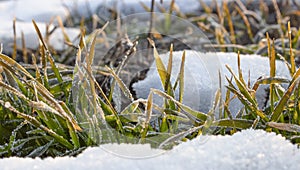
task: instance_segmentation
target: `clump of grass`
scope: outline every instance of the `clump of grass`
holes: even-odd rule
[[[18,63],[7,55],[0,54],[0,63],[2,68],[0,85],[1,87],[1,95],[0,99],[1,107],[1,131],[6,132],[2,134],[0,142],[1,146],[0,153],[1,157],[14,156],[28,156],[32,157],[49,155],[52,156],[62,155],[71,150],[75,152],[81,147],[80,137],[76,134],[82,130],[71,111],[69,105],[70,90],[72,81],[72,74],[68,74],[63,77],[62,74],[65,70],[57,67],[50,52],[47,47],[35,22],[33,22],[42,44],[41,48],[42,68],[38,67],[33,56],[35,72],[31,72]],[[50,83],[51,81],[56,83]]]

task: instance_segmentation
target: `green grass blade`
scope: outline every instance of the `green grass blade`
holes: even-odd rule
[[[217,120],[212,123],[212,126],[225,127],[234,128],[243,129],[247,129],[251,127],[253,123],[253,121],[245,119],[231,119],[233,120],[227,119],[219,119],[221,120]]]
[[[271,84],[277,84],[275,83],[279,84],[286,83],[290,83],[290,80],[287,79],[282,77],[263,77],[265,78],[261,78],[256,81],[255,84],[266,84],[264,85]]]

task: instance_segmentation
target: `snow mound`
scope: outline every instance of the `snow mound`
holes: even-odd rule
[[[16,157],[0,159],[1,170],[24,169],[41,169],[45,170],[52,169],[73,169],[71,170],[87,169],[91,170],[96,169],[129,169],[133,170],[138,169],[196,169],[274,169],[300,169],[300,150],[294,145],[281,136],[274,133],[268,133],[262,130],[255,130],[249,129],[237,133],[232,136],[209,136],[207,137],[201,136],[195,139],[184,143],[165,153],[155,157],[142,159],[130,159],[119,156],[106,151],[102,146],[98,147],[88,148],[81,154],[76,157],[69,157],[47,158],[43,160],[39,158],[34,159],[28,158],[16,158]],[[124,151],[129,149],[148,152],[158,153],[162,150],[155,149],[151,149],[149,145],[136,145],[122,144],[117,147]],[[116,144],[109,144],[103,147],[110,148]],[[204,137],[206,142],[202,141]]]
[[[231,74],[225,66],[226,64],[230,66],[235,74],[238,75],[237,57],[238,53],[225,53],[221,52],[213,53],[214,52],[204,53],[190,50],[186,50],[186,55],[184,71],[184,90],[183,103],[194,109],[207,113],[211,108],[215,97],[215,93],[219,87],[219,70],[221,74],[221,86],[224,99],[226,91],[225,85],[228,85],[227,81],[225,77],[226,75],[230,80]],[[259,55],[242,55],[241,53],[240,58],[241,66],[243,77],[246,82],[250,80],[251,87],[260,76],[267,76],[270,74],[269,65],[269,60],[267,57],[263,57]],[[133,83],[133,88],[138,98],[147,98],[151,88],[163,90],[163,89],[157,70],[155,62],[154,61],[149,70],[145,79],[134,84]],[[177,51],[173,53],[171,81],[173,85],[176,79],[177,79],[181,63],[183,51]],[[288,69],[284,62],[277,60],[276,63],[276,76],[290,79],[290,74]],[[266,101],[267,91],[268,85],[263,86],[262,84],[256,93],[256,95],[260,108],[262,108]],[[230,104],[231,108],[230,109],[234,116],[241,108],[241,104],[237,99],[233,99]],[[160,55],[160,56],[165,66],[167,67],[169,57],[169,53]],[[162,104],[162,98],[155,95],[154,102],[158,104]],[[179,92],[178,87],[176,93],[178,98]]]

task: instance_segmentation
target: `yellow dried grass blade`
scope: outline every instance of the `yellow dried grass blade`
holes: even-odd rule
[[[89,50],[89,54],[87,55],[86,60],[88,71],[91,71],[91,67],[93,60],[95,52],[95,47],[97,35],[99,35],[107,26],[109,22],[105,22],[107,23],[100,29],[97,29],[93,35],[92,36],[92,40],[90,44]]]
[[[230,12],[226,1],[223,1],[223,7],[225,14],[225,15],[227,18],[228,23],[230,32],[230,39],[233,44],[237,43],[236,42],[234,28],[233,23],[232,21]]]
[[[180,69],[179,78],[179,102],[181,103],[183,102],[184,90],[184,67],[185,63],[186,51],[184,51],[182,57]]]
[[[300,68],[298,68],[296,72],[293,76],[292,81],[291,79],[291,83],[295,81],[299,76],[300,78]]]
[[[25,38],[23,30],[21,33],[22,45],[22,51],[24,63],[26,63],[27,65],[28,61],[28,55],[26,45]]]
[[[65,31],[64,26],[62,20],[60,16],[57,16],[57,20],[63,34],[65,42],[70,43],[71,43],[70,39],[66,32]]]
[[[291,70],[291,72],[292,75],[295,73],[296,69],[295,59],[293,51],[292,43],[292,39],[290,25],[290,20],[288,23],[288,35],[289,39],[290,53]]]
[[[14,16],[13,23],[13,35],[14,37],[13,42],[14,42],[13,46],[13,50],[12,57],[15,61],[16,60],[17,52],[17,43],[16,28],[16,19]]]
[[[142,136],[145,137],[146,137],[147,132],[151,117],[152,113],[153,96],[153,94],[151,91],[148,96],[146,107],[145,114],[146,118],[145,121],[145,125],[144,130]]]

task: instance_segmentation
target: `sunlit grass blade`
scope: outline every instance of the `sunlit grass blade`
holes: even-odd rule
[[[32,56],[32,62],[34,66],[35,70],[35,77],[38,82],[42,84],[42,77],[39,69],[37,65],[37,60],[35,55],[33,53]]]
[[[270,48],[270,51],[268,52],[272,52],[268,54],[269,56],[269,60],[270,76],[271,78],[275,77],[276,71],[276,65],[275,61],[276,57],[275,55],[276,55],[274,44],[274,40],[273,42],[269,48]],[[270,97],[271,111],[273,111],[275,99],[274,90],[274,84],[270,84]],[[267,38],[269,38],[268,35]],[[270,41],[269,39],[268,42]]]
[[[149,43],[152,45],[156,66],[157,71],[160,77],[161,82],[165,92],[167,92],[170,96],[174,97],[174,92],[170,81],[172,69],[172,62],[173,54],[172,55],[173,48],[171,44],[170,51],[168,66],[168,69],[166,69],[163,62],[160,57],[156,48],[155,45],[154,41],[148,38]],[[175,109],[175,104],[171,101],[167,101],[169,105],[167,106]]]
[[[184,90],[184,74],[185,58],[185,52],[184,50],[182,57],[180,69],[179,76],[179,102],[183,103],[181,102],[183,102]]]
[[[36,23],[33,19],[32,22],[36,31],[38,35],[39,39],[41,42],[43,46],[46,51],[50,51],[49,50],[46,44],[43,39],[43,37],[41,33],[39,28],[38,27],[37,23]]]
[[[238,50],[238,58],[237,56],[238,62],[237,60],[238,66],[238,72],[239,80],[246,88],[247,86],[244,80],[241,67],[240,58],[240,53]]]
[[[61,28],[62,32],[62,33],[64,37],[65,42],[70,43],[71,43],[71,41],[64,28],[64,26],[62,20],[60,16],[58,16],[56,17],[60,28]]]
[[[171,90],[173,90],[168,88],[171,86],[169,86],[171,82],[172,67],[173,57],[173,44],[171,44],[170,47],[169,56],[167,68],[166,80],[164,88],[168,93],[171,93],[167,91]]]
[[[168,75],[167,75],[168,73],[159,55],[157,51],[153,40],[149,39],[148,38],[149,43],[153,46],[153,51],[156,65],[159,76],[160,76],[161,82],[163,86],[164,88],[165,86],[167,81]]]
[[[290,57],[291,69],[290,71],[292,75],[294,74],[296,70],[296,66],[294,54],[292,48],[293,50],[292,42],[291,29],[290,24],[290,20],[288,23],[288,33],[289,43],[290,49],[289,47],[290,51]]]

